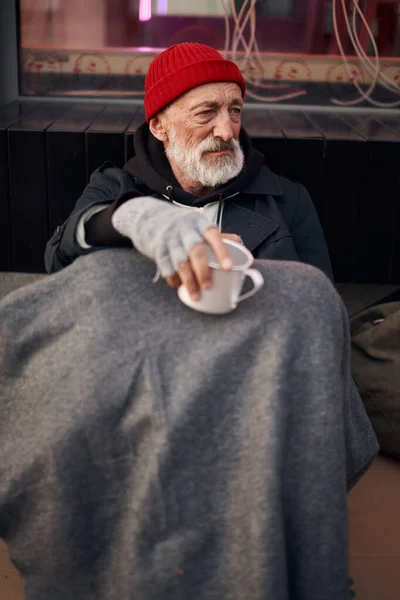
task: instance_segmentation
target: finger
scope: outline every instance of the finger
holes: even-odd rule
[[[185,261],[185,262],[179,264],[178,273],[181,281],[186,287],[192,299],[196,301],[200,299],[199,286],[197,282],[196,278],[189,261]]]
[[[178,273],[174,273],[173,275],[169,276],[166,278],[166,282],[169,286],[170,287],[174,289],[177,289],[181,284],[182,283]]]
[[[212,227],[207,229],[204,234],[204,238],[208,243],[213,251],[217,260],[221,266],[224,270],[228,270],[232,268],[233,262],[229,252],[228,246],[224,243],[220,232],[216,227]]]
[[[236,234],[228,233],[221,233],[221,235],[222,239],[226,239],[240,244],[243,244],[243,242],[240,236]]]
[[[193,247],[189,254],[189,259],[190,263],[198,284],[200,288],[205,289],[210,289],[212,285],[212,273],[211,269],[208,264],[209,260],[208,257],[208,253],[205,244],[198,244]]]

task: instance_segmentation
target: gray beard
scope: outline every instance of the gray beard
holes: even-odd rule
[[[189,149],[183,146],[179,140],[175,130],[171,129],[169,136],[169,144],[166,150],[166,154],[169,160],[173,160],[190,178],[199,183],[204,187],[211,188],[224,184],[238,175],[242,171],[244,163],[244,154],[238,141],[233,139],[228,142],[209,137],[204,140],[195,148]],[[209,164],[207,153],[211,151],[225,150],[229,149],[233,150],[233,156],[221,156],[213,160],[213,164]]]

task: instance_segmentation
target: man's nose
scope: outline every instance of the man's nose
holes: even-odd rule
[[[222,113],[218,115],[216,124],[215,125],[213,133],[214,137],[218,137],[227,142],[231,140],[234,136],[233,126],[231,118],[229,113]]]

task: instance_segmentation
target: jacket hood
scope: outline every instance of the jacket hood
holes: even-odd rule
[[[166,195],[171,199],[182,204],[197,206],[203,206],[212,202],[225,199],[245,189],[257,176],[264,162],[264,156],[254,148],[245,130],[241,129],[239,140],[245,156],[245,164],[240,174],[225,184],[214,189],[206,195],[197,197],[181,188],[173,173],[165,153],[163,144],[152,135],[147,124],[146,122],[135,131],[134,142],[135,156],[125,164],[124,169],[132,176],[140,180],[152,191]]]

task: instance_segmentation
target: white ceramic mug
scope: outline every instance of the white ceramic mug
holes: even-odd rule
[[[233,263],[232,269],[228,271],[224,271],[219,264],[214,254],[208,245],[207,248],[209,259],[208,263],[212,270],[212,286],[210,290],[201,290],[201,296],[200,300],[196,301],[191,298],[186,287],[182,284],[178,290],[178,295],[181,301],[189,307],[204,313],[213,314],[224,314],[232,311],[236,308],[238,303],[250,297],[260,290],[264,283],[263,277],[258,270],[249,268],[254,261],[254,257],[248,249],[238,243],[228,240],[223,241],[229,246],[229,250]],[[240,295],[246,276],[250,277],[253,283],[253,288],[248,292]]]

